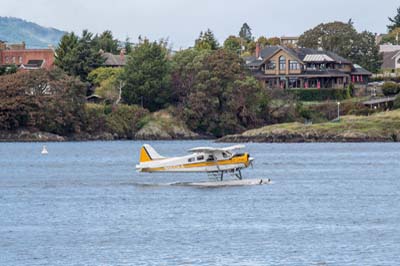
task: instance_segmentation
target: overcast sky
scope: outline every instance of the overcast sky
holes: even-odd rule
[[[367,30],[384,34],[389,16],[393,17],[400,4],[400,0],[277,0],[231,0],[227,1],[217,0],[84,0],[1,0],[0,16],[10,16],[22,18],[49,27],[53,27],[67,31],[81,32],[84,28],[92,32],[101,32],[107,29],[111,30],[117,38],[124,40],[128,35],[134,42],[139,35],[146,36],[151,39],[169,38],[175,49],[182,47],[192,46],[200,31],[209,28],[213,30],[216,36],[221,43],[228,35],[237,34],[242,24],[246,22],[250,25],[255,36],[287,36],[298,35],[320,23],[338,20],[347,22],[351,17],[357,30]]]

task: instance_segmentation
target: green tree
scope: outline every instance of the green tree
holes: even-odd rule
[[[125,83],[122,93],[122,97],[125,102],[129,104],[143,104],[143,106],[151,111],[155,111],[163,108],[168,101],[169,97],[170,83],[170,63],[168,60],[168,53],[167,44],[164,42],[151,42],[145,39],[136,46],[134,48],[127,60],[126,66],[124,68],[123,80]]]
[[[111,53],[115,54],[118,53],[118,40],[114,39],[113,35],[111,31],[107,30],[108,31],[104,31],[102,34],[94,36],[93,41],[94,49],[98,51],[102,50],[102,51]]]
[[[397,27],[390,31],[387,35],[383,37],[381,43],[383,44],[388,43],[392,43],[390,44],[396,45],[400,44],[400,27]]]
[[[380,69],[382,62],[382,56],[379,52],[379,48],[377,44],[376,46],[375,36],[372,32],[365,31],[357,35],[357,39],[354,43],[353,47],[353,51],[350,56],[354,62],[360,65],[370,71],[376,73]]]
[[[132,51],[132,43],[131,45],[130,40],[128,36],[125,41],[125,46],[124,44],[125,52],[126,54],[130,54]]]
[[[94,70],[89,74],[88,79],[96,87],[95,94],[100,96],[105,99],[107,103],[117,104],[120,103],[123,84],[124,84],[122,80],[123,70],[122,68],[117,68],[101,67]]]
[[[261,47],[264,47],[271,44],[269,42],[268,40],[269,39],[264,36],[260,36],[257,40],[257,43],[259,43]]]
[[[253,38],[250,26],[246,23],[244,23],[241,28],[239,32],[239,37],[246,41],[247,42],[253,41],[254,38]]]
[[[93,35],[86,30],[84,30],[81,37],[77,37],[74,33],[70,33],[63,36],[59,46],[56,50],[55,64],[70,75],[79,76],[82,81],[87,81],[87,76],[91,71],[97,67],[101,66],[104,61],[104,59],[99,52],[96,47],[95,43],[93,41]]]
[[[387,26],[389,31],[391,31],[396,28],[399,27],[400,27],[400,7],[398,8],[397,9],[397,14],[392,18],[389,17],[389,22],[390,20],[391,24]]]
[[[240,53],[242,48],[242,42],[243,42],[241,38],[231,35],[225,40],[223,45],[224,49],[226,49],[233,52]]]
[[[220,136],[244,130],[246,128],[258,125],[259,119],[258,115],[260,107],[260,93],[262,90],[258,82],[248,73],[244,66],[243,62],[237,54],[224,49],[220,49],[212,52],[204,57],[200,69],[196,68],[196,72],[190,91],[184,99],[182,109],[183,118],[190,128],[199,132],[216,136]]]
[[[209,29],[203,33],[204,32],[201,32],[199,37],[195,42],[195,49],[200,50],[216,50],[219,48],[219,44],[215,37],[213,32]]]
[[[333,22],[331,23],[321,24],[312,29],[307,31],[300,36],[298,45],[304,47],[317,49],[319,48],[336,53],[346,58],[350,58],[352,52],[352,48],[358,36],[357,32],[354,28],[352,24],[340,22]]]

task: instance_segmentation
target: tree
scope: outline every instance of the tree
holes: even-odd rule
[[[375,36],[372,32],[365,31],[357,35],[357,40],[358,41],[354,42],[352,54],[350,56],[354,62],[360,65],[370,71],[376,73],[380,69],[382,62],[382,57],[379,52],[379,48],[377,44],[376,46]]]
[[[390,44],[396,45],[400,44],[400,27],[397,27],[390,31],[388,35],[384,36],[381,43],[383,44],[388,43],[392,43]]]
[[[239,33],[239,37],[246,41],[247,42],[249,42],[253,40],[252,34],[250,26],[246,23],[244,23],[241,28]]]
[[[79,133],[84,120],[85,88],[79,80],[68,76],[57,68],[51,71],[39,70],[17,73],[0,77],[0,96],[2,100],[0,103],[0,129],[13,130],[23,127],[34,128],[41,130],[58,134],[62,134]]]
[[[196,39],[195,44],[195,49],[200,50],[216,50],[219,48],[219,44],[215,37],[213,33],[210,29],[207,29],[207,31],[203,33],[204,32],[201,32],[198,39]]]
[[[87,81],[87,76],[91,71],[97,67],[101,66],[104,61],[104,59],[99,52],[96,47],[95,43],[93,41],[92,34],[86,30],[84,30],[81,37],[77,37],[74,33],[70,33],[63,36],[60,43],[59,47],[56,49],[55,64],[70,75],[79,76],[82,81]]]
[[[280,43],[280,38],[278,37],[270,37],[272,38],[268,38],[268,42],[267,42],[268,44],[273,46],[275,45],[279,45]]]
[[[137,45],[129,56],[125,67],[124,68],[123,80],[125,83],[122,93],[122,97],[125,102],[129,104],[143,104],[143,106],[151,111],[155,111],[163,108],[168,101],[169,97],[170,81],[170,64],[168,60],[168,55],[167,44],[164,42],[151,42],[147,39],[145,39]]]
[[[264,47],[271,44],[269,42],[268,40],[269,39],[264,36],[260,36],[257,40],[257,43],[259,43],[261,47]]]
[[[237,54],[224,49],[221,49],[204,56],[201,64],[196,69],[196,73],[193,79],[189,93],[185,96],[182,102],[182,112],[183,118],[190,128],[199,132],[216,136],[220,136],[244,130],[246,128],[258,125],[259,119],[260,102],[262,89],[259,84],[247,71],[244,66],[243,62]]]
[[[117,104],[121,101],[122,88],[124,83],[122,80],[123,70],[124,69],[120,68],[101,67],[94,70],[89,74],[88,79],[96,87],[95,94],[100,96],[105,99],[107,103]]]
[[[131,45],[130,40],[128,36],[125,41],[125,46],[124,44],[125,52],[126,54],[130,54],[132,51],[132,43]]]
[[[111,31],[108,30],[103,32],[100,36],[96,35],[93,39],[93,41],[94,49],[98,51],[102,50],[102,51],[111,53],[115,54],[118,53],[118,40],[114,39],[113,35]]]
[[[350,57],[352,51],[352,47],[357,38],[357,32],[352,25],[352,24],[340,22],[333,22],[331,23],[321,24],[312,29],[307,31],[299,37],[299,41],[298,45],[302,47],[312,48],[317,49],[319,48],[336,53],[346,58],[352,59]]]
[[[398,8],[397,9],[397,14],[392,18],[389,17],[389,22],[390,20],[391,24],[387,26],[389,31],[391,31],[396,28],[399,27],[400,27],[400,7]]]
[[[238,37],[231,35],[225,40],[223,45],[224,49],[226,49],[232,52],[239,53],[241,52],[242,46],[242,39]]]
[[[373,34],[366,31],[359,33],[354,29],[351,19],[348,23],[336,22],[321,24],[312,29],[307,31],[300,36],[298,45],[304,47],[317,49],[321,48],[324,50],[333,52],[345,58],[350,60],[354,63],[358,64],[373,72],[376,72],[380,64],[379,50],[375,42],[375,38]]]

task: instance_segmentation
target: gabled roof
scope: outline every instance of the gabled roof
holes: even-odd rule
[[[344,64],[351,64],[351,61],[348,60],[332,52],[319,50],[308,48],[292,48],[278,45],[276,46],[268,46],[261,50],[260,55],[263,61],[264,62],[260,62],[260,60],[254,56],[244,58],[248,66],[259,66],[278,52],[282,50],[297,60],[301,63],[308,62],[336,62]]]
[[[103,65],[108,66],[124,66],[126,63],[126,56],[116,55],[107,52],[102,54],[103,58],[105,58],[105,63],[104,61]]]

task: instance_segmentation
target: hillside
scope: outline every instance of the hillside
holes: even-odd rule
[[[44,27],[39,25],[35,23],[29,22],[18,18],[8,17],[0,17],[0,40],[5,41],[9,43],[20,43],[24,41],[28,48],[46,48],[50,45],[57,46],[61,38],[66,32],[57,29]]]
[[[309,125],[298,123],[290,123],[267,126],[257,129],[247,131],[242,134],[226,136],[218,141],[224,142],[373,142],[377,141],[382,142],[400,141],[400,110],[379,113],[369,116],[342,116],[340,122],[331,122]]]

